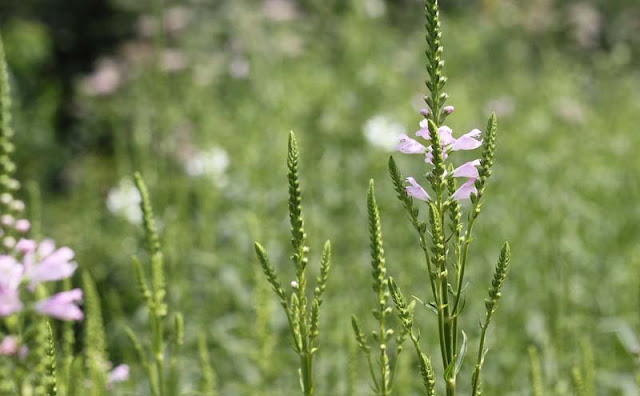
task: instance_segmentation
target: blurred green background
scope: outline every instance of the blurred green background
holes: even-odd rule
[[[183,358],[185,387],[197,380],[196,333],[206,332],[222,395],[292,395],[298,392],[294,355],[289,344],[285,319],[259,272],[251,241],[263,241],[285,280],[293,275],[289,252],[285,175],[286,137],[294,129],[301,146],[304,207],[315,267],[324,238],[333,240],[334,269],[327,291],[317,369],[319,395],[340,395],[346,392],[351,313],[357,313],[369,329],[372,303],[365,203],[368,180],[374,178],[381,211],[389,272],[407,292],[428,301],[429,288],[415,235],[393,193],[385,165],[399,134],[416,131],[425,88],[422,2],[418,0],[20,0],[0,1],[0,27],[10,67],[19,179],[40,187],[41,205],[22,190],[33,211],[41,213],[41,232],[75,249],[80,266],[97,280],[103,301],[113,362],[134,362],[123,328],[125,322],[140,330],[146,322],[130,267],[130,255],[142,253],[142,231],[130,174],[140,169],[149,185],[168,262],[170,301],[185,313],[187,352]],[[598,395],[638,395],[634,379],[640,331],[640,138],[640,3],[630,0],[491,0],[477,1],[441,1],[449,101],[457,110],[447,121],[457,135],[485,125],[489,112],[495,110],[500,123],[497,162],[472,247],[464,327],[475,350],[486,289],[502,242],[508,238],[513,250],[512,268],[490,336],[485,375],[485,394],[530,395],[528,347],[539,349],[550,394],[570,394],[571,368],[582,360],[577,344],[584,339],[594,347]],[[403,355],[398,395],[418,394],[420,381],[411,350]],[[425,346],[437,359],[435,318],[424,308],[417,313]],[[414,157],[395,155],[405,174],[420,175],[423,164]],[[358,359],[358,394],[369,394],[364,360]],[[463,368],[462,389],[468,389],[472,360],[469,356]],[[125,394],[145,389],[136,379],[118,390]]]

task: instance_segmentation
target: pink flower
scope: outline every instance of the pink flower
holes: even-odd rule
[[[81,302],[82,298],[82,290],[76,288],[68,291],[58,293],[49,298],[36,303],[35,307],[36,311],[48,316],[58,319],[65,320],[82,320],[84,316],[77,304]]]
[[[478,171],[476,167],[480,165],[480,159],[475,160],[471,161],[464,164],[455,169],[452,174],[453,177],[457,177],[478,178],[479,176]]]
[[[129,379],[130,370],[128,365],[124,364],[120,364],[113,369],[109,372],[107,380],[107,384],[110,385],[114,383],[123,382]]]
[[[405,181],[411,185],[406,187],[405,186],[405,190],[408,195],[419,200],[428,201],[430,197],[423,187],[419,185],[413,177],[407,177]]]
[[[437,131],[441,146],[445,147],[451,144],[455,143],[456,139],[452,135],[453,131],[448,126],[444,125],[439,127]],[[427,119],[420,122],[421,129],[416,132],[416,136],[422,137],[426,140],[430,140],[430,134]]]
[[[31,226],[30,222],[28,220],[24,219],[20,219],[15,222],[15,228],[18,232],[23,233],[24,233],[28,232]]]
[[[23,272],[23,266],[14,259],[13,257],[5,255],[0,255],[0,317],[8,316],[22,309],[22,304],[19,298],[19,293],[18,288],[20,284]]]
[[[460,201],[461,200],[469,199],[472,194],[477,194],[477,190],[475,184],[476,178],[469,178],[463,185],[459,187],[451,197],[452,199]]]
[[[451,147],[451,151],[468,150],[472,150],[477,148],[481,146],[482,141],[476,139],[481,135],[481,131],[477,129],[473,129],[473,130],[455,140]]]
[[[65,279],[71,276],[77,268],[77,264],[72,261],[74,253],[69,247],[62,247],[56,250],[54,242],[50,240],[43,240],[38,246],[37,251],[33,251],[26,254],[24,258],[25,270],[25,276],[29,281],[29,287],[32,291],[38,283]]]
[[[0,343],[0,355],[9,356],[16,354],[18,351],[18,342],[17,337],[13,336],[6,336]]]
[[[428,151],[426,147],[415,140],[409,137],[405,134],[399,135],[399,144],[395,147],[401,152],[407,154],[422,154]]]
[[[17,243],[15,247],[16,251],[24,255],[35,251],[37,244],[34,240],[29,239],[21,238]]]

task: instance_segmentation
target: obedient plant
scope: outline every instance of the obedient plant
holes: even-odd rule
[[[57,394],[56,375],[56,361],[53,334],[47,319],[74,321],[83,319],[84,315],[78,305],[82,299],[82,290],[70,288],[69,279],[77,268],[72,250],[67,247],[56,248],[55,243],[49,239],[38,241],[29,238],[30,221],[22,217],[25,210],[25,203],[15,198],[21,184],[14,178],[16,167],[11,158],[14,147],[12,142],[13,132],[10,122],[10,97],[7,66],[5,60],[3,46],[0,40],[0,236],[2,243],[0,250],[0,355],[0,394],[25,395],[53,395]],[[64,280],[65,290],[51,295],[50,291],[54,286],[53,282]]]
[[[136,186],[141,196],[140,205],[150,263],[150,277],[148,281],[145,269],[137,257],[133,257],[133,265],[139,291],[149,313],[149,331],[151,336],[148,351],[140,340],[131,329],[127,327],[127,333],[136,351],[139,362],[143,368],[149,384],[149,388],[151,396],[165,396],[178,395],[179,389],[177,359],[183,343],[184,326],[181,312],[176,312],[173,316],[173,332],[168,334],[165,330],[168,313],[168,307],[165,300],[166,294],[166,287],[164,269],[164,261],[158,234],[156,230],[152,206],[146,186],[140,174],[136,173],[134,177]]]
[[[307,281],[307,269],[309,248],[306,244],[307,238],[304,226],[301,203],[302,198],[298,172],[298,146],[295,136],[292,131],[289,136],[287,165],[288,171],[289,201],[289,215],[291,227],[291,241],[294,251],[291,257],[295,268],[295,279],[289,283],[292,291],[288,292],[283,288],[275,269],[268,258],[264,248],[259,243],[255,243],[255,250],[264,273],[285,312],[289,326],[293,347],[299,358],[299,377],[302,391],[305,396],[314,395],[313,358],[318,349],[317,339],[319,335],[319,312],[328,277],[330,267],[331,249],[329,240],[325,243],[321,258],[320,271],[310,304],[306,291]]]
[[[389,343],[396,331],[388,323],[388,318],[392,312],[392,308],[389,304],[388,280],[384,254],[380,216],[374,193],[374,183],[371,179],[368,192],[367,204],[369,223],[370,248],[373,284],[372,288],[375,294],[376,305],[373,311],[373,316],[378,322],[378,328],[372,331],[372,343],[368,342],[356,316],[352,316],[352,325],[358,347],[366,357],[373,389],[377,396],[386,396],[392,394],[395,375],[398,369],[399,357],[403,349],[403,345],[407,334],[407,327],[402,327],[395,341],[395,352],[391,349]],[[414,303],[406,309],[412,311]],[[374,348],[374,357],[372,360],[372,348]],[[377,363],[377,367],[374,366],[374,359]],[[391,352],[394,356],[390,357]]]
[[[403,134],[397,148],[401,153],[421,155],[427,166],[424,183],[413,177],[403,178],[393,158],[389,162],[390,173],[398,197],[407,211],[411,222],[417,232],[429,275],[430,289],[434,301],[424,305],[436,313],[441,357],[444,370],[443,374],[447,396],[456,395],[457,379],[467,347],[467,338],[465,332],[458,328],[458,319],[465,305],[464,288],[464,278],[472,236],[473,226],[481,211],[486,183],[490,176],[494,158],[497,124],[495,113],[491,115],[484,135],[477,128],[455,139],[452,129],[443,124],[446,118],[453,113],[454,107],[445,105],[448,95],[443,91],[448,78],[444,77],[438,0],[425,0],[426,21],[427,93],[425,100],[428,107],[420,112],[424,118],[420,123],[420,128],[415,134],[424,143]],[[500,290],[507,273],[510,255],[509,244],[505,243],[501,251],[489,291],[489,298],[485,300],[486,314],[482,325],[476,361],[471,379],[472,396],[479,395],[481,391],[481,373],[486,352],[485,345],[487,330],[501,295]],[[435,395],[435,381],[430,359],[423,352],[413,326],[413,315],[400,289],[392,278],[388,280],[389,288],[402,323],[417,352],[426,395]],[[482,151],[481,157],[456,167],[452,164],[457,151],[475,150],[481,147]],[[422,220],[419,206],[417,201],[423,201],[428,215],[428,220]],[[459,186],[457,179],[464,179]],[[466,222],[462,217],[467,211]]]

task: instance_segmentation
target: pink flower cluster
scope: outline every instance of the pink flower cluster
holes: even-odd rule
[[[466,150],[473,150],[481,146],[482,141],[477,139],[481,136],[481,130],[475,129],[465,134],[458,138],[453,138],[453,131],[447,126],[442,125],[437,131],[444,160],[446,160],[451,152]],[[480,160],[476,159],[460,166],[453,171],[451,176],[457,178],[465,178],[467,179],[454,193],[451,198],[455,200],[460,200],[469,199],[471,195],[477,193],[475,186],[475,182],[479,175],[477,168],[480,164]],[[407,154],[421,154],[425,156],[425,162],[429,164],[433,164],[433,149],[431,145],[426,147],[421,143],[404,134],[399,137],[400,141],[396,148],[401,152]],[[412,177],[406,177],[407,184],[406,191],[408,195],[414,198],[426,201],[430,200],[430,197],[426,190]],[[415,135],[429,141],[430,137],[428,125],[428,121],[426,119],[420,122],[420,128]]]
[[[42,282],[62,280],[72,276],[78,265],[73,261],[74,253],[69,247],[62,247],[57,249],[53,241],[46,239],[39,243],[29,239],[21,239],[16,243],[14,255],[0,255],[0,317],[8,316],[23,309],[23,304],[20,297],[21,288],[24,284],[29,292],[33,292],[36,286]],[[68,320],[83,320],[83,314],[78,305],[82,299],[82,292],[79,288],[72,290],[58,293],[48,298],[35,303],[34,308],[37,312],[57,319]]]

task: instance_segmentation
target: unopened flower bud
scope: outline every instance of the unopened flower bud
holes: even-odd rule
[[[15,238],[11,236],[7,236],[3,241],[3,245],[8,249],[12,249],[16,244],[16,242]]]
[[[15,222],[15,228],[18,232],[23,233],[25,233],[29,231],[31,225],[29,221],[25,219],[20,219]]]
[[[13,199],[12,195],[8,193],[5,192],[5,193],[0,194],[0,202],[5,205],[8,205],[12,203]]]
[[[455,109],[454,106],[449,105],[444,107],[443,108],[442,110],[444,114],[448,115],[454,112]]]
[[[292,280],[290,284],[293,289],[298,289],[299,286],[297,281],[294,280],[293,282]]]
[[[0,217],[0,224],[2,224],[2,226],[9,227],[13,225],[15,220],[13,216],[9,215],[4,215]]]
[[[430,113],[429,109],[425,108],[424,108],[420,110],[420,114],[424,116],[425,117],[427,117]]]
[[[16,212],[20,212],[24,211],[25,207],[25,205],[23,201],[19,200],[13,200],[10,205],[11,209],[15,211]]]
[[[16,250],[22,254],[26,254],[32,252],[36,250],[37,244],[34,240],[21,238],[17,243],[16,246]]]

